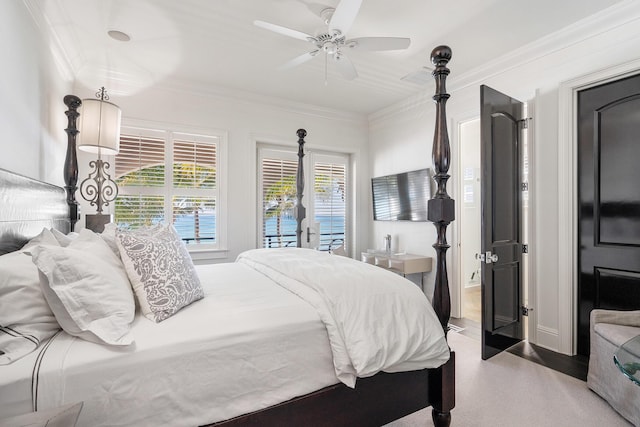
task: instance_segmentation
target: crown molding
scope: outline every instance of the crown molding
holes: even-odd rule
[[[195,82],[175,79],[171,79],[155,86],[156,89],[164,89],[180,93],[206,97],[254,106],[258,105],[265,106],[285,112],[332,120],[354,123],[367,126],[367,118],[366,114],[346,111],[310,104],[302,103],[242,90],[210,85],[202,85]]]
[[[315,105],[286,100],[281,98],[258,94],[242,90],[202,84],[198,82],[175,79],[166,79],[153,87],[157,89],[163,89],[179,93],[209,97],[227,102],[240,103],[253,106],[259,105],[286,112],[318,118],[341,121],[366,126],[367,122],[366,114],[341,110]],[[72,51],[72,47],[65,47],[55,30],[54,26],[43,9],[46,2],[35,0],[22,0],[44,38],[49,41],[48,46],[61,73],[67,81],[72,81],[76,85],[81,84],[78,80],[80,70],[70,58],[79,58],[79,53]],[[139,90],[139,78],[134,78],[125,74],[114,74],[113,70],[103,69],[94,69],[96,73],[104,75],[126,87]],[[61,10],[62,6],[56,2],[57,8],[53,8],[54,11]],[[79,64],[83,63],[80,57]]]
[[[449,92],[453,94],[468,87],[478,85],[490,78],[495,77],[533,61],[540,59],[571,46],[615,29],[640,20],[640,2],[636,0],[623,0],[623,1],[600,12],[583,19],[573,24],[530,43],[516,50],[501,56],[460,75],[453,73],[448,79]],[[390,119],[404,113],[412,108],[420,107],[429,102],[424,95],[420,93],[368,115],[370,124]]]

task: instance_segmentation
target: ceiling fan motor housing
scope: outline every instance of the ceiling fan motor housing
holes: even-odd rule
[[[339,31],[335,30],[333,34],[325,33],[318,34],[316,37],[316,46],[321,49],[328,54],[332,55],[338,52],[340,47],[344,45],[345,41],[345,37],[341,35]]]

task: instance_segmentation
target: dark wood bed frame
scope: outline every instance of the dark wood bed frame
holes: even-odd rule
[[[372,377],[358,379],[356,388],[352,389],[342,384],[337,384],[262,410],[210,425],[227,427],[246,426],[297,425],[312,426],[377,426],[385,424],[432,405],[432,419],[436,427],[450,426],[451,412],[455,405],[455,354],[452,350],[450,360],[439,368],[397,373],[380,373]],[[64,169],[65,189],[0,170],[0,254],[16,250],[46,227],[52,227],[65,232],[71,231],[78,218],[79,209],[75,197],[78,172],[76,153],[77,117],[81,100],[72,94],[63,99],[69,109],[66,113],[68,120],[67,132],[68,144]],[[450,150],[446,121],[446,102],[449,97],[445,84],[449,71],[447,65],[451,57],[451,50],[446,46],[439,46],[432,51],[431,58],[435,68],[433,75],[436,81],[436,90],[433,98],[436,104],[436,119],[432,154],[437,191],[428,204],[429,218],[437,228],[437,240],[434,246],[437,258],[433,306],[446,335],[450,313],[450,302],[446,260],[446,252],[449,247],[446,240],[446,228],[454,218],[454,201],[446,193],[446,182],[449,178]],[[301,220],[304,216],[300,184],[304,184],[298,173],[300,219],[297,230],[298,246],[300,246]],[[302,162],[305,131],[301,129],[297,132],[299,139],[299,162]]]

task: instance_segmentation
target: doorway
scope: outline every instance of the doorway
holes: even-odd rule
[[[529,329],[532,323],[527,316],[535,313],[529,303],[533,290],[529,288],[530,262],[528,251],[531,235],[529,178],[533,127],[528,125],[533,121],[527,117],[533,113],[533,101],[523,104],[487,87],[482,87],[493,113],[483,119],[485,131],[491,129],[490,135],[483,135],[483,121],[477,117],[457,121],[456,191],[457,195],[457,253],[458,265],[456,271],[455,306],[464,327],[473,321],[479,332],[487,330],[491,338],[509,335],[507,328],[515,329],[512,334],[526,340],[531,336]],[[517,103],[518,107],[513,120],[508,120],[509,114],[503,113]],[[484,146],[485,161],[493,168],[483,171],[482,151]],[[483,235],[486,231],[490,234],[484,236],[488,247],[483,247]],[[491,256],[491,262],[483,262],[481,257]],[[485,191],[490,198],[483,201]],[[488,323],[483,326],[483,314]],[[485,176],[493,177],[484,183]],[[485,290],[485,304],[481,301]],[[482,187],[489,184],[493,190]],[[506,239],[513,234],[515,240]]]
[[[475,254],[481,253],[481,205],[480,140],[480,118],[470,120],[460,123],[459,127],[460,135],[460,177],[458,181],[460,198],[460,236],[465,236],[460,241],[460,275],[461,317],[480,324],[481,320],[481,265]]]

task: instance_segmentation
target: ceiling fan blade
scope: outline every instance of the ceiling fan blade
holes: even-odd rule
[[[292,59],[279,67],[278,68],[279,70],[283,70],[292,68],[301,64],[311,59],[316,56],[319,50],[313,50],[315,51],[308,52]]]
[[[339,30],[343,36],[346,34],[354,22],[360,8],[362,0],[343,0],[338,4],[329,24],[329,29],[332,33],[333,30]]]
[[[425,66],[420,69],[410,73],[402,77],[401,76],[401,80],[419,85],[425,85],[433,82],[432,71],[433,73],[433,69]]]
[[[363,37],[361,38],[356,38],[345,41],[345,45],[351,48],[357,48],[362,50],[375,51],[397,50],[406,49],[410,46],[410,38],[390,37]]]
[[[336,63],[337,69],[344,78],[348,80],[352,80],[359,76],[353,64],[349,58],[343,54],[334,56]]]
[[[254,20],[254,25],[283,35],[295,38],[300,40],[307,41],[312,41],[316,39],[312,36],[302,32],[285,27],[258,20]]]

